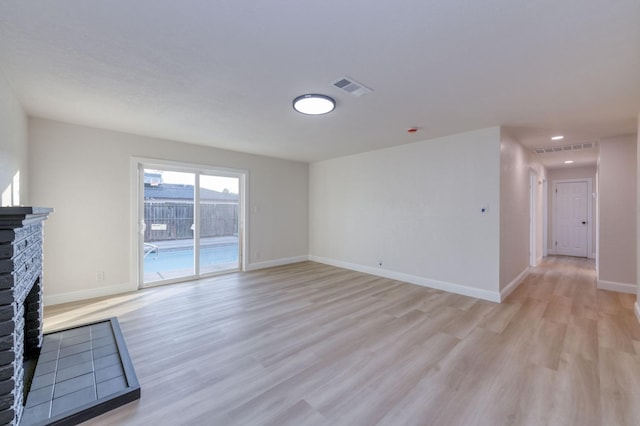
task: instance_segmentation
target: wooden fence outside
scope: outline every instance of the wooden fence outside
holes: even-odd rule
[[[144,242],[193,238],[192,228],[194,215],[193,204],[177,202],[162,202],[144,201],[144,218],[146,225]],[[202,203],[200,209],[200,238],[223,236],[232,236],[238,233],[238,204],[206,204]]]

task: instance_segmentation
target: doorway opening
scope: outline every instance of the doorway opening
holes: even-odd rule
[[[136,164],[136,221],[138,227],[135,245],[138,256],[136,276],[140,288],[195,279],[218,274],[243,270],[244,230],[244,200],[246,172],[223,169],[205,169],[201,167],[162,161],[137,159]]]

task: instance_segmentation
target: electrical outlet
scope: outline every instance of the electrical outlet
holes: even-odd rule
[[[378,267],[381,268],[383,267],[383,262],[381,259],[378,263]]]
[[[104,271],[98,271],[96,275],[96,280],[101,282],[105,280],[105,275]]]

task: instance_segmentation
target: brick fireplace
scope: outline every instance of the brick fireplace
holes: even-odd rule
[[[24,359],[38,357],[42,345],[42,317],[43,307],[42,252],[43,222],[54,209],[35,207],[0,207],[0,424],[18,425],[24,408],[25,376]]]

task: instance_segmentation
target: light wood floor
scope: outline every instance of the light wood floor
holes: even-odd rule
[[[117,315],[142,387],[142,399],[93,420],[86,424],[304,425],[640,425],[640,327],[633,313],[634,296],[597,290],[592,262],[574,258],[548,257],[502,305],[309,262],[254,272],[233,274],[197,282],[162,287],[116,297],[46,308],[45,329],[50,330]]]

